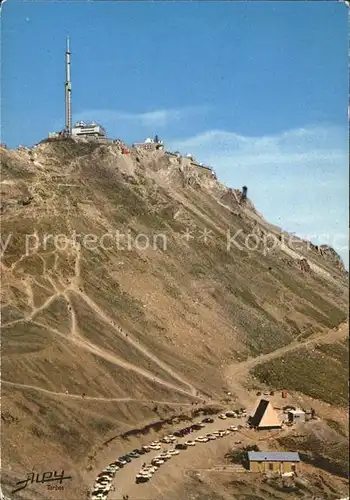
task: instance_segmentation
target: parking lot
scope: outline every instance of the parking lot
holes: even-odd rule
[[[209,462],[211,452],[216,442],[229,439],[230,445],[241,444],[240,435],[245,426],[246,414],[244,410],[239,413],[227,412],[228,418],[224,413],[219,416],[198,418],[193,423],[175,427],[171,434],[164,435],[144,446],[130,452],[123,456],[116,456],[114,461],[102,471],[97,478],[90,497],[93,500],[121,500],[129,495],[130,499],[135,498],[153,498],[156,493],[156,483],[168,480],[169,474],[174,477],[185,473],[186,464],[189,460],[194,464],[196,455],[200,456],[207,455]]]

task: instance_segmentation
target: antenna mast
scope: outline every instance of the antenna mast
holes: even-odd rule
[[[69,38],[67,35],[66,46],[66,71],[65,94],[65,130],[70,137],[72,133],[72,117],[71,96],[71,86],[70,63],[70,55],[71,55],[69,47]]]

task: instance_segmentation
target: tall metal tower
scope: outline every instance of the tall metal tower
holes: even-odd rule
[[[69,42],[69,38],[67,35],[66,48],[66,56],[65,60],[66,66],[66,71],[65,94],[65,130],[70,136],[72,133],[72,118],[71,95],[71,86],[70,63],[70,55]]]
[[[346,6],[347,4],[348,10],[348,96],[350,96],[350,35],[349,37],[350,31],[350,3],[349,1],[345,1]],[[348,119],[349,135],[350,133],[350,106],[349,97],[348,99]]]

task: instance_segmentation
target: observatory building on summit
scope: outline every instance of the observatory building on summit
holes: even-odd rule
[[[106,132],[104,128],[100,125],[94,122],[85,123],[84,121],[79,121],[73,126],[71,136],[82,137],[104,137],[106,136]]]

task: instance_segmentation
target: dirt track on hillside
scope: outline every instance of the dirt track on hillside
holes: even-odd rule
[[[281,357],[289,353],[303,348],[312,346],[318,343],[323,344],[331,343],[342,340],[348,336],[349,332],[349,327],[348,323],[344,323],[336,330],[331,330],[326,333],[319,333],[306,339],[303,341],[295,341],[287,345],[269,353],[260,355],[240,363],[235,363],[226,368],[225,375],[229,383],[231,388],[236,394],[241,402],[247,404],[251,403],[253,396],[249,396],[248,391],[243,389],[245,383],[249,377],[249,372],[256,366],[276,358]]]

